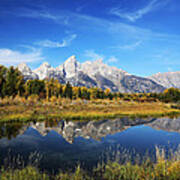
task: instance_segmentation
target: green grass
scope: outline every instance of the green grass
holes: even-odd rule
[[[5,171],[4,169],[1,169],[0,178],[2,180],[48,180],[50,179],[48,175],[44,173],[40,173],[36,168],[32,167],[28,166],[30,167],[23,168],[25,169],[17,170],[19,169],[15,170],[9,170]]]
[[[78,120],[95,120],[106,118],[112,119],[116,118],[125,117],[135,118],[137,117],[144,118],[149,117],[176,116],[180,116],[180,109],[174,109],[171,104],[166,104],[158,102],[150,103],[141,103],[120,101],[100,100],[93,100],[89,101],[77,100],[69,101],[71,100],[62,99],[61,101],[53,102],[41,101],[33,102],[26,101],[22,103],[21,101],[15,101],[15,103],[12,99],[9,103],[5,102],[0,104],[0,122],[23,121],[30,121],[34,120],[39,121],[48,119],[52,119],[57,118],[55,119]]]
[[[133,164],[129,162],[125,163],[127,164],[122,165],[117,162],[108,162],[106,165],[95,168],[91,174],[82,170],[79,165],[75,171],[76,172],[61,172],[56,175],[52,176],[48,175],[44,173],[40,173],[36,168],[30,166],[20,170],[5,170],[1,169],[0,178],[2,180],[47,180],[51,179],[58,180],[122,180],[175,180],[179,180],[180,178],[180,160],[170,159],[172,160],[166,160],[162,157],[159,157],[156,163],[152,163],[149,161],[144,162],[142,165]]]

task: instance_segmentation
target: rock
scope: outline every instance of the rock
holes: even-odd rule
[[[176,88],[180,88],[180,71],[176,72],[170,72],[162,73],[158,73],[154,75],[153,75],[150,77],[149,78],[158,83],[167,88],[173,87]]]
[[[141,77],[132,75],[125,71],[124,70],[109,66],[103,63],[101,59],[94,61],[87,61],[81,64],[77,61],[75,56],[71,56],[71,57],[67,59],[64,63],[56,68],[51,67],[51,65],[46,62],[41,65],[40,67],[33,71],[25,64],[21,64],[17,67],[22,73],[25,77],[25,79],[49,79],[53,78],[59,80],[60,83],[64,84],[69,81],[73,86],[85,86],[89,88],[92,87],[98,87],[103,89],[109,88],[113,92],[135,93],[146,92],[146,93],[151,92],[162,92],[165,88],[174,87],[180,88],[180,72],[169,73],[159,74],[154,75],[148,78]]]
[[[57,68],[55,69],[61,71],[63,73],[64,77],[69,78],[71,78],[75,76],[80,70],[80,63],[78,62],[77,61],[75,56],[72,56],[66,60],[63,65],[61,65]]]
[[[33,79],[31,80],[35,79],[38,79],[39,78],[38,75],[33,72],[32,71],[27,65],[28,64],[22,63],[17,66],[17,67],[19,70],[19,72],[20,70],[23,75],[25,80]]]

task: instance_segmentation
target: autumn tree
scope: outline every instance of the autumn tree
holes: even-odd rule
[[[77,87],[73,87],[72,89],[73,93],[73,99],[75,99],[79,98],[79,89],[81,88]]]
[[[180,101],[180,89],[176,88],[171,88],[167,89],[164,91],[162,96],[162,100],[166,102],[176,102]]]
[[[58,80],[52,79],[45,81],[46,93],[46,98],[48,99],[52,97],[53,96],[59,97],[60,95],[60,91],[61,85]]]
[[[81,98],[84,99],[88,99],[89,101],[90,97],[90,90],[89,92],[88,88],[84,87],[81,87]]]

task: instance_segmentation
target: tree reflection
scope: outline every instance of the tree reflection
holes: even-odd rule
[[[0,139],[3,138],[8,138],[9,140],[16,137],[18,135],[19,135],[21,128],[22,130],[23,124],[21,123],[0,123]]]

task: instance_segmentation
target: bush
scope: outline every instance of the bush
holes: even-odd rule
[[[37,103],[39,100],[39,96],[35,94],[31,95],[30,95],[27,100],[28,100],[29,104],[33,104],[32,105]]]
[[[45,174],[43,174],[39,173],[37,169],[32,167],[27,167],[21,170],[16,170],[12,171],[14,170],[5,171],[1,170],[0,177],[0,179],[5,180],[49,180],[50,178]]]
[[[13,102],[16,104],[25,104],[26,103],[26,99],[24,97],[20,97],[18,94],[14,99]]]
[[[55,103],[53,104],[57,103],[58,99],[56,96],[52,96],[50,99],[50,102]]]

